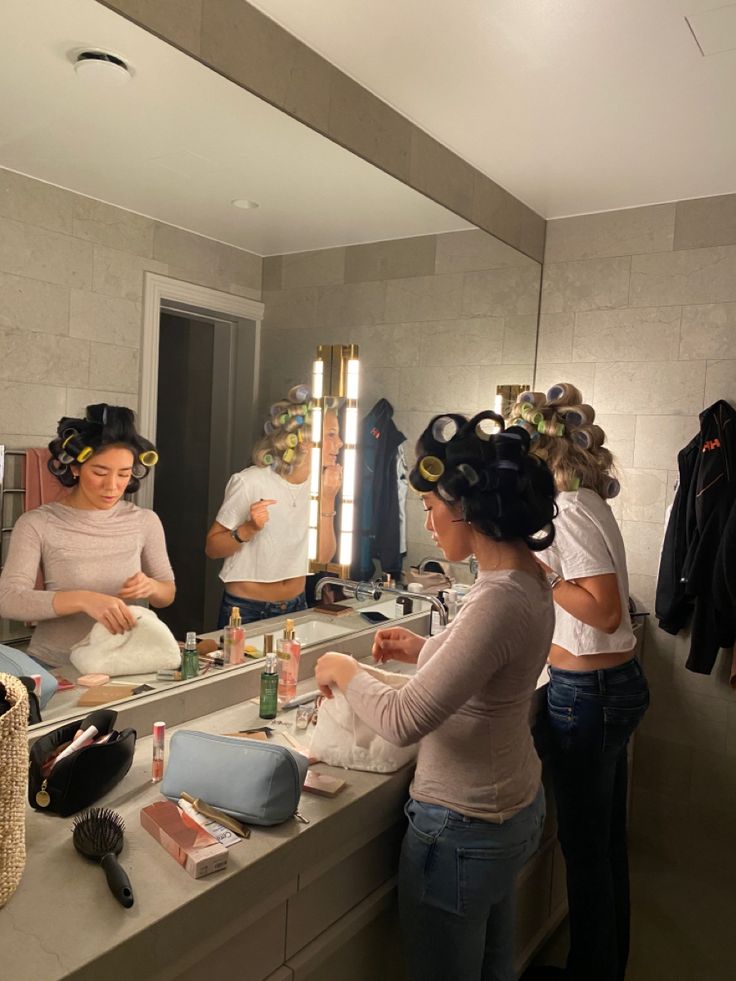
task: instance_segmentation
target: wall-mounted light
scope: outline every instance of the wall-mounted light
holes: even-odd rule
[[[317,407],[312,412],[312,437],[313,443],[310,494],[310,556],[313,571],[327,571],[346,577],[352,562],[355,508],[358,426],[358,405],[360,366],[357,345],[320,345],[313,365],[312,390]],[[324,427],[327,413],[333,410],[337,413],[340,428],[342,477],[342,485],[336,498],[334,519],[335,548],[333,556],[325,554],[331,544],[323,518],[331,512],[325,512],[323,477]]]

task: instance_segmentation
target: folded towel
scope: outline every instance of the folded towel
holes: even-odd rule
[[[177,669],[182,659],[178,643],[169,629],[152,610],[137,606],[130,606],[137,621],[136,626],[122,634],[111,634],[101,623],[96,623],[86,637],[71,649],[71,662],[81,674],[104,673],[112,677],[124,675],[153,673],[163,669]]]

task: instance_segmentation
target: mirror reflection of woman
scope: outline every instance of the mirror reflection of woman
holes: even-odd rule
[[[228,482],[223,503],[207,535],[205,550],[208,557],[225,559],[220,575],[225,587],[217,627],[227,625],[233,607],[238,607],[245,623],[282,615],[306,609],[305,584],[309,566],[309,520],[312,404],[307,386],[299,385],[291,389],[287,398],[274,404],[264,427],[264,434],[253,449],[251,466],[233,475]],[[335,554],[334,497],[321,508],[327,517],[320,517],[320,555]]]
[[[158,458],[153,445],[136,432],[134,413],[129,408],[100,404],[87,406],[85,419],[61,418],[56,438],[49,444],[51,474],[72,491],[62,500],[40,506],[19,517],[12,533],[7,560],[0,577],[0,615],[14,620],[37,622],[28,652],[46,666],[68,666],[70,649],[88,633],[96,620],[116,635],[132,628],[136,622],[128,604],[142,598],[158,609],[172,604],[175,594],[174,576],[166,550],[164,534],[158,515],[122,499],[125,493],[134,493]],[[44,587],[37,589],[36,578],[40,567],[43,573]]]
[[[336,541],[334,527],[334,519],[336,515],[336,499],[341,489],[343,478],[343,467],[338,461],[340,452],[344,444],[340,436],[339,418],[337,408],[325,408],[323,419],[322,436],[322,466],[320,528],[320,554],[323,562],[332,561],[336,552]]]

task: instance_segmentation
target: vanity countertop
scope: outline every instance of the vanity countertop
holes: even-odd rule
[[[347,786],[333,799],[303,793],[299,809],[309,824],[293,819],[272,828],[253,827],[251,838],[231,847],[227,869],[196,881],[139,825],[140,808],[162,798],[159,784],[151,785],[151,736],[138,740],[133,767],[112,793],[97,803],[117,810],[126,822],[125,844],[119,860],[130,878],[136,901],[130,910],[123,909],[110,894],[103,870],[76,854],[71,840],[72,817],[61,818],[27,809],[27,865],[18,889],[0,913],[0,945],[3,977],[11,981],[59,981],[64,978],[88,981],[176,977],[175,965],[188,937],[225,938],[299,890],[300,874],[320,860],[328,865],[397,821],[411,775],[411,767],[386,775],[341,770],[317,764],[314,769],[346,779]],[[261,724],[256,706],[249,702],[176,726],[221,734]],[[299,738],[291,724],[283,730]],[[295,713],[284,713],[282,717],[290,720]]]

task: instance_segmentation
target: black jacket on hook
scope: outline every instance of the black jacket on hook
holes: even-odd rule
[[[691,646],[686,667],[697,673],[710,674],[720,647],[733,647],[736,638],[736,411],[727,402],[720,400],[700,414],[700,431],[678,455],[679,485],[665,535],[657,585],[656,613],[661,629],[675,635],[692,619]]]

